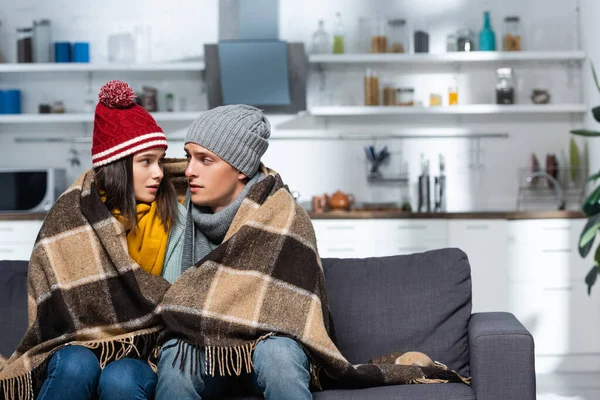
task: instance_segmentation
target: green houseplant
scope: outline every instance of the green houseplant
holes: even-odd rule
[[[585,200],[582,206],[582,210],[588,218],[587,224],[581,233],[578,247],[581,257],[584,258],[591,252],[596,237],[600,228],[600,185],[598,185]],[[588,296],[591,292],[591,288],[595,284],[600,273],[600,245],[598,245],[595,250],[593,266],[587,274],[585,279],[588,289]],[[588,137],[600,137],[600,131],[596,131],[583,129],[570,130],[571,134]],[[591,109],[593,117],[596,121],[600,122],[600,105]],[[594,66],[592,63],[591,68],[594,81],[599,92],[600,92],[600,86]],[[600,170],[588,178],[588,182],[596,182],[600,177]]]

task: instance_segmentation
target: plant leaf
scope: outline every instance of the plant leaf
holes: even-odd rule
[[[583,203],[582,207],[582,211],[588,216],[592,216],[600,212],[600,185],[587,197]]]
[[[586,257],[591,249],[596,235],[600,226],[600,214],[597,214],[589,218],[589,219],[581,234],[579,244],[579,252],[582,258]]]
[[[585,278],[585,282],[587,285],[588,296],[591,295],[591,289],[592,287],[595,283],[597,279],[599,271],[599,268],[595,265],[588,273]]]
[[[595,180],[600,178],[600,171],[598,172],[593,175],[589,177],[588,177],[587,181],[590,182],[595,181]]]
[[[593,77],[598,90],[600,93],[600,85],[598,81],[598,80],[594,66],[593,62],[590,61],[591,68]]]
[[[600,136],[600,132],[599,131],[595,131],[583,129],[576,129],[574,130],[570,130],[570,133],[581,136],[592,137],[596,137]]]
[[[575,182],[577,181],[580,165],[579,149],[575,140],[572,136],[570,142],[570,165],[571,179]]]

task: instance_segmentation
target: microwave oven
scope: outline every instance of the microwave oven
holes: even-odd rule
[[[0,168],[0,213],[32,213],[47,212],[52,206],[63,192],[67,189],[66,170],[54,168],[28,169],[12,168]]]

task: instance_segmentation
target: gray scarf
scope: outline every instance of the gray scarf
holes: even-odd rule
[[[221,244],[243,200],[246,196],[251,186],[263,179],[265,175],[259,171],[254,176],[246,185],[241,193],[230,205],[215,213],[208,207],[196,206],[190,200],[190,193],[188,189],[186,198],[187,214],[181,269],[181,273],[183,273]]]

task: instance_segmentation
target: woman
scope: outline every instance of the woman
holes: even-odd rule
[[[157,377],[148,362],[161,326],[155,307],[170,284],[161,277],[169,262],[178,263],[183,228],[174,229],[175,235],[169,238],[169,229],[181,223],[180,214],[186,212],[178,202],[173,186],[165,177],[162,164],[167,146],[166,137],[151,115],[134,103],[135,93],[125,82],[111,81],[101,88],[95,115],[92,152],[93,170],[85,173],[61,197],[50,211],[38,236],[29,267],[29,328],[22,343],[0,373],[0,390],[13,391],[12,398],[32,398],[39,387],[37,399],[153,399]]]

